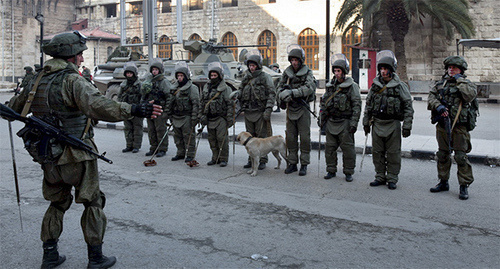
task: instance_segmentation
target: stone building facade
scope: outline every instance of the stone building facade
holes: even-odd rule
[[[302,44],[306,46],[307,62],[313,67],[315,76],[319,79],[325,78],[326,8],[326,0],[182,0],[183,32],[183,40],[198,38],[207,40],[213,37],[219,42],[231,45],[248,45],[263,44],[270,40],[271,51],[262,50],[265,59],[269,58],[269,63],[278,62],[283,70],[288,66],[286,47],[290,44]],[[102,30],[120,36],[120,0],[61,0],[57,1],[37,0],[32,13],[25,11],[29,1],[2,0],[2,28],[4,32],[2,42],[5,53],[2,57],[2,68],[0,76],[9,79],[13,69],[15,74],[22,74],[23,66],[36,64],[39,60],[39,48],[35,37],[39,35],[39,25],[32,15],[41,2],[42,13],[51,15],[45,17],[45,33],[56,33],[68,30],[72,22],[83,19],[88,19],[88,27],[93,29],[98,27]],[[429,82],[438,79],[443,73],[442,58],[456,53],[456,40],[447,40],[437,24],[426,17],[423,25],[417,22],[412,25],[405,41],[409,82]],[[463,53],[470,65],[469,76],[474,82],[500,84],[500,49],[466,48]],[[473,38],[485,39],[498,37],[498,30],[500,25],[499,14],[494,12],[496,0],[470,0],[470,11],[476,27],[476,34]],[[157,41],[178,41],[176,21],[177,0],[157,0]],[[142,1],[134,0],[126,0],[126,35],[129,42],[143,42],[142,26]],[[349,33],[351,38],[346,38],[346,34],[333,30],[336,15],[342,4],[343,0],[330,0],[331,53],[347,52],[344,45],[362,42],[360,33]],[[181,44],[155,46],[153,53],[156,56],[184,59],[188,57]],[[392,39],[381,30],[380,42],[371,44],[373,48],[393,49]],[[12,59],[11,52],[11,10],[14,10],[14,54]],[[110,44],[100,53],[109,53],[116,45]],[[147,55],[147,49],[142,50]]]

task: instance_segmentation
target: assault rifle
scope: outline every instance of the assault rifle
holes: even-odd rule
[[[434,114],[434,110],[433,113],[431,121],[432,124],[438,123],[439,124],[438,122],[442,122],[444,123],[444,127],[446,131],[448,140],[448,145],[450,153],[453,151],[452,146],[451,139],[452,141],[451,128],[451,121],[449,117],[450,116],[444,117],[440,115]]]
[[[302,106],[306,108],[314,117],[314,118],[318,119],[318,116],[314,113],[316,112],[312,111],[309,105],[304,99],[300,99],[301,101]]]
[[[37,116],[24,117],[10,108],[0,103],[0,116],[8,120],[17,120],[25,123],[27,127],[35,129],[47,136],[55,139],[62,144],[73,147],[77,149],[83,150],[95,156],[100,159],[105,161],[111,164],[113,163],[109,158],[104,157],[105,153],[101,154],[94,152],[93,148],[88,145],[80,139],[57,128],[36,117]]]

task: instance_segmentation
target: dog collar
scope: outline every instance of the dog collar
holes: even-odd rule
[[[247,138],[243,144],[244,147],[248,142],[249,142],[251,138],[254,138],[251,136]]]

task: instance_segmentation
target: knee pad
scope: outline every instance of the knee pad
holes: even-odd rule
[[[98,207],[102,209],[105,207],[106,197],[105,199],[105,195],[101,190],[100,193],[95,199],[90,202],[85,202],[83,203],[85,208],[92,207]]]
[[[438,162],[441,163],[445,163],[449,160],[450,156],[449,152],[439,150],[436,154]]]
[[[455,154],[454,158],[458,166],[465,166],[467,163],[467,158],[468,160],[466,153],[462,151],[456,151]]]
[[[73,196],[71,195],[69,195],[66,200],[61,201],[57,201],[51,202],[50,206],[55,208],[60,211],[64,212],[68,210],[69,209],[71,205],[73,200]]]

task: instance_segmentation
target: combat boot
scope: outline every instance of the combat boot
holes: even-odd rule
[[[301,165],[300,171],[299,172],[299,176],[305,176],[307,173],[307,165]]]
[[[336,173],[327,172],[327,175],[324,176],[324,179],[327,180],[332,179],[330,178],[336,177]]]
[[[441,180],[435,187],[430,189],[430,192],[434,192],[432,193],[444,191],[449,191],[449,185],[448,180]]]
[[[251,161],[248,161],[247,164],[244,165],[243,168],[251,168],[252,166],[252,165]]]
[[[266,168],[266,163],[259,163],[258,170],[262,170]]]
[[[290,173],[298,171],[297,166],[297,164],[290,164],[285,170],[285,174],[290,174]]]
[[[43,243],[43,250],[44,250],[42,263],[41,268],[43,269],[47,269],[54,268],[58,266],[63,263],[66,259],[67,258],[63,255],[59,255],[57,248],[57,240],[47,240],[49,241]]]
[[[128,152],[133,151],[133,148],[131,147],[127,147],[123,149],[122,150],[123,154],[124,153]]]
[[[353,180],[353,178],[351,174],[346,174],[345,176],[345,180],[348,182],[352,182]]]
[[[90,269],[98,268],[103,269],[112,267],[116,262],[116,258],[114,256],[110,257],[107,257],[102,254],[102,244],[100,245],[93,245],[95,246],[88,245],[88,256],[89,262],[87,268]]]
[[[468,191],[468,185],[460,185],[460,188],[459,199],[463,200],[467,200],[469,198]]]

